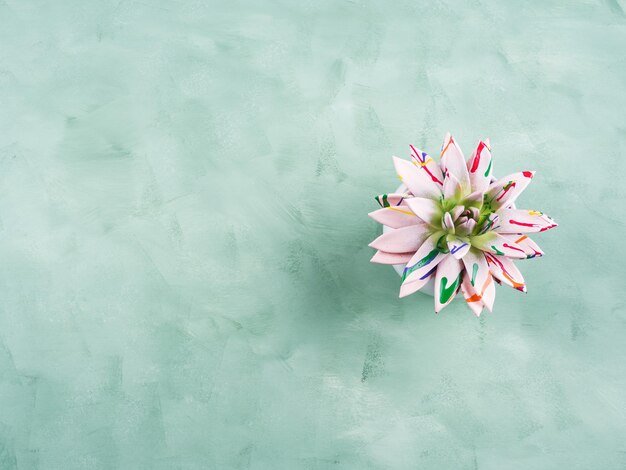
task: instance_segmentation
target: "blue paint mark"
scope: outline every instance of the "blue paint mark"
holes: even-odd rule
[[[453,247],[452,251],[451,249],[451,254],[454,254],[462,248],[468,244],[466,243],[461,244],[463,245]]]
[[[418,280],[422,280],[428,277],[429,276],[436,270],[437,266],[436,266],[433,268],[427,273]]]

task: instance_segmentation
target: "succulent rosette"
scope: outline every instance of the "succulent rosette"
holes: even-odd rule
[[[404,297],[422,289],[430,280],[434,280],[435,311],[439,312],[461,292],[472,311],[478,316],[485,307],[492,312],[495,296],[495,283],[507,285],[526,293],[526,283],[513,260],[542,256],[543,252],[527,234],[545,231],[558,225],[550,217],[536,210],[516,209],[515,202],[534,176],[534,171],[521,171],[496,180],[492,175],[492,157],[489,140],[481,141],[466,162],[460,148],[449,133],[444,140],[439,163],[427,154],[410,145],[411,161],[393,157],[395,168],[405,191],[380,195],[375,198],[382,207],[368,216],[389,228],[369,245],[377,250],[371,261],[383,264],[404,265],[399,297]]]

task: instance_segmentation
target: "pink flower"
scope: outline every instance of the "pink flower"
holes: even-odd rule
[[[435,312],[440,312],[461,290],[468,305],[479,316],[485,306],[491,312],[496,295],[494,282],[507,285],[526,293],[526,283],[512,260],[544,255],[539,247],[526,234],[544,231],[557,226],[551,218],[538,211],[516,209],[514,203],[533,178],[534,172],[524,171],[493,181],[491,151],[488,140],[482,141],[466,162],[461,150],[449,133],[444,139],[439,165],[427,154],[410,145],[413,160],[409,161],[393,157],[396,171],[406,189],[404,193],[384,194],[376,198],[382,207],[368,215],[390,229],[368,245],[378,250],[370,261],[383,264],[405,264],[400,291],[400,298],[420,290],[434,277]]]

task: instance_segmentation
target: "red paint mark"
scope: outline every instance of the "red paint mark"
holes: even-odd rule
[[[533,177],[533,172],[529,171],[523,171],[523,176],[528,177],[526,178],[532,179]]]
[[[443,182],[441,181],[433,175],[427,167],[428,166],[423,166],[422,168],[426,171],[434,182],[438,183],[442,186],[443,186]]]
[[[506,243],[504,243],[503,246],[507,248],[513,249],[521,252],[525,254],[525,251],[523,249],[516,247],[510,245]]]
[[[431,178],[433,182],[437,183],[443,186],[443,182],[441,181],[436,177],[435,177],[429,169],[427,165],[421,166],[420,164],[420,169],[424,169],[430,177]],[[412,145],[409,145],[413,154],[416,159],[422,163],[426,161],[425,157],[421,158],[419,153],[416,148]]]
[[[510,281],[513,287],[518,290],[525,292],[526,287],[524,284],[516,282],[508,272],[500,261],[498,260],[492,255],[486,252],[485,251],[485,256],[487,260],[488,264],[497,264],[500,268],[505,278]]]
[[[546,227],[540,229],[540,232],[542,232],[558,226],[558,224],[554,224],[550,225]]]
[[[482,150],[484,149],[485,145],[483,142],[480,142],[476,151],[476,154],[474,158],[470,172],[474,173],[477,171],[479,164]]]
[[[410,144],[409,146],[412,152],[413,156],[423,163],[425,161],[425,157],[423,160],[420,155],[420,154],[416,148],[412,145]]]
[[[503,198],[510,189],[516,186],[516,183],[512,181],[510,181],[503,189],[503,190],[502,194],[495,200],[499,201]]]
[[[529,227],[535,227],[539,226],[537,224],[525,223],[516,221],[512,219],[509,219],[509,223],[516,225],[524,226]]]

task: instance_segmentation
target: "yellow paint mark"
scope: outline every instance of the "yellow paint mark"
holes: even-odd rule
[[[538,211],[529,210],[528,213],[529,215],[533,216],[537,216],[542,215],[542,213]]]
[[[433,161],[432,158],[429,157],[425,162],[416,161],[412,162],[417,166],[423,167],[425,166],[432,161]]]
[[[404,211],[406,210],[399,209],[395,207],[389,207],[388,209],[392,210],[409,215],[413,216],[417,216],[415,214],[409,211]]]

